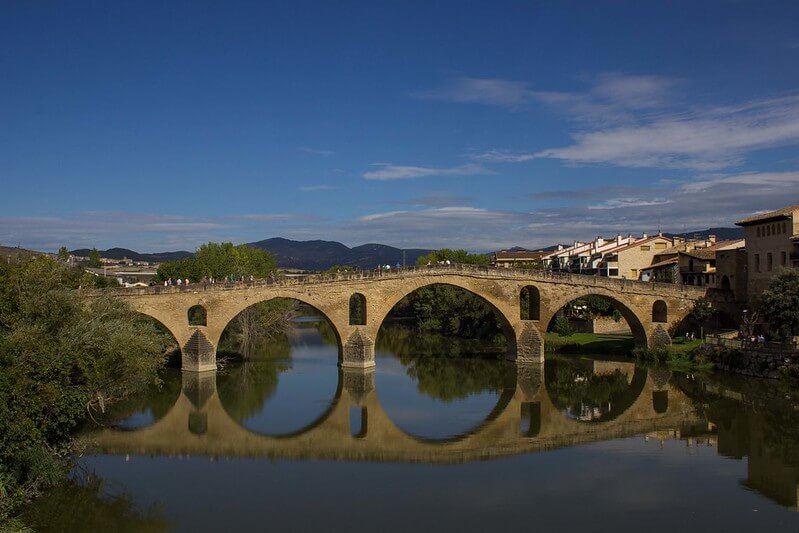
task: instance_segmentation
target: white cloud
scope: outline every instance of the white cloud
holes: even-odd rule
[[[504,150],[490,150],[485,152],[477,154],[472,154],[468,156],[471,159],[484,162],[515,163],[529,161],[538,157],[535,153],[515,153]]]
[[[641,207],[663,205],[668,204],[672,201],[665,199],[655,199],[633,198],[628,197],[626,198],[615,198],[609,199],[601,203],[587,206],[588,209],[595,210],[599,210],[616,209],[630,207]]]
[[[464,103],[496,105],[519,110],[534,102],[553,107],[577,122],[579,128],[572,133],[573,142],[565,146],[533,151],[514,152],[496,149],[468,156],[473,160],[485,162],[512,163],[525,162],[540,158],[555,159],[574,165],[602,164],[636,168],[666,168],[708,171],[730,168],[741,164],[749,153],[756,150],[799,144],[799,95],[749,101],[736,105],[709,107],[698,107],[675,101],[675,88],[685,83],[681,80],[652,75],[630,75],[619,73],[605,73],[592,78],[590,87],[581,92],[538,91],[526,82],[501,79],[462,77],[447,79],[438,89],[416,94],[417,97]]]
[[[389,218],[407,213],[409,211],[399,210],[397,211],[393,211],[381,213],[377,213],[363,216],[357,219],[358,221],[367,222]]]
[[[479,165],[471,164],[454,167],[445,168],[410,166],[404,166],[388,164],[378,164],[379,170],[368,171],[363,174],[364,178],[370,180],[386,181],[404,179],[415,179],[424,177],[441,176],[459,176],[474,175],[484,173],[488,173],[488,171]]]

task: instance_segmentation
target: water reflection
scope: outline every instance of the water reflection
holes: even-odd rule
[[[101,416],[100,422],[109,424],[121,430],[136,430],[150,425],[161,419],[174,405],[181,393],[180,370],[168,368],[162,373],[162,382],[160,386],[152,385],[143,392],[111,405],[107,412]]]
[[[622,414],[638,399],[647,379],[647,372],[633,363],[582,359],[559,358],[547,360],[546,383],[547,390],[552,402],[567,416],[576,420],[587,422],[598,422],[612,420]],[[662,400],[668,397],[653,391],[654,395]],[[665,412],[662,406],[658,406],[659,412]]]
[[[271,349],[263,351],[259,356],[245,362],[228,366],[218,377],[219,396],[223,405],[232,418],[249,430],[263,435],[290,435],[310,425],[327,411],[335,399],[338,386],[337,369],[338,354],[336,345],[324,337],[321,320],[310,317],[295,321],[289,335],[276,339],[271,344]]]
[[[399,331],[399,354],[391,343],[380,343],[376,370],[338,369],[335,338],[327,338],[316,322],[299,323],[284,345],[274,345],[274,357],[229,367],[224,372],[171,374],[165,389],[178,392],[170,408],[163,408],[163,400],[145,402],[122,413],[153,412],[159,415],[147,426],[122,432],[119,427],[96,429],[83,436],[92,454],[81,463],[133,490],[138,509],[150,509],[155,502],[167,502],[165,514],[183,524],[203,524],[168,507],[196,509],[197,490],[185,502],[171,492],[147,489],[164,469],[217,486],[230,476],[259,494],[267,490],[273,503],[271,519],[303,497],[345,508],[350,494],[377,493],[388,487],[408,486],[386,498],[393,508],[418,509],[417,488],[429,483],[438,488],[429,517],[442,513],[442,494],[458,494],[480,477],[520,489],[527,499],[551,502],[536,511],[545,523],[549,512],[575,512],[572,505],[554,503],[557,495],[568,502],[576,498],[592,512],[627,512],[648,486],[656,509],[672,504],[672,510],[697,516],[710,509],[759,509],[759,521],[780,508],[765,505],[764,496],[776,504],[796,509],[799,471],[799,402],[791,389],[778,389],[773,382],[681,374],[622,361],[552,358],[543,365],[518,365],[488,358],[436,357],[432,343],[416,345]],[[254,527],[257,503],[244,498],[252,510],[229,518],[229,523]],[[689,500],[667,503],[685,485],[706,487]],[[283,480],[299,476],[304,480],[295,492],[283,482],[269,485],[270,476]],[[414,469],[410,463],[457,464],[449,469]],[[527,513],[514,514],[505,506],[507,524],[523,524]],[[609,463],[615,465],[602,485],[591,484]],[[618,494],[618,500],[603,498],[594,506],[589,494]],[[723,527],[754,525],[738,516]],[[120,491],[105,492],[97,513]],[[462,512],[478,523],[480,518],[460,502]],[[254,458],[243,464],[234,461],[208,462],[223,458]],[[535,452],[559,449],[540,458]],[[569,487],[567,492],[557,493],[559,484]],[[718,462],[718,454],[735,459]],[[389,513],[377,500],[372,505]],[[503,456],[507,460],[482,462]],[[293,518],[304,523],[301,512]]]

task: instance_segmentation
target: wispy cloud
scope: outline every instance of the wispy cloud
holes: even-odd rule
[[[415,197],[409,200],[403,201],[401,203],[420,206],[433,207],[443,207],[455,205],[460,205],[472,201],[472,197],[444,192],[434,192],[424,195]]]
[[[407,179],[414,179],[426,177],[441,176],[464,176],[491,173],[480,165],[470,164],[447,168],[433,167],[405,166],[381,163],[377,170],[365,172],[363,175],[364,179],[383,181]]]
[[[635,168],[661,168],[712,171],[741,165],[750,151],[799,144],[799,94],[777,98],[753,100],[734,105],[710,107],[687,104],[678,100],[676,89],[686,83],[682,80],[652,75],[631,75],[620,73],[604,73],[592,78],[587,89],[578,93],[535,89],[529,83],[510,80],[461,77],[449,79],[435,90],[415,94],[420,97],[460,103],[475,103],[501,106],[520,111],[532,103],[552,107],[575,121],[576,129],[572,134],[573,142],[565,146],[518,152],[496,149],[469,155],[475,161],[497,163],[519,163],[541,158],[560,160],[571,165],[610,165]]]
[[[471,159],[483,162],[510,163],[516,163],[528,161],[538,158],[538,156],[534,153],[515,153],[505,150],[490,150],[485,152],[476,154],[471,154],[467,156]]]
[[[536,157],[560,159],[570,163],[585,164],[610,164],[627,167],[682,168],[698,170],[716,170],[741,164],[746,153],[755,150],[799,143],[799,95],[777,99],[754,101],[736,107],[716,108],[684,114],[676,113],[635,124],[574,133],[574,144],[565,147],[543,150],[537,153]]]
[[[439,87],[431,90],[415,92],[411,95],[419,99],[447,101],[461,103],[474,103],[496,105],[511,108],[515,108],[525,105],[534,99],[534,93],[526,82],[502,79],[463,77],[455,77],[444,81]]]
[[[643,207],[664,205],[672,202],[670,200],[659,198],[655,198],[651,199],[626,197],[627,198],[615,198],[607,200],[601,203],[587,206],[590,210],[603,210],[624,208],[631,207]]]
[[[308,147],[298,147],[298,150],[311,154],[316,155],[327,157],[330,156],[335,155],[336,152],[329,150],[319,149]]]
[[[294,220],[304,218],[296,214],[280,213],[253,213],[251,214],[237,215],[230,218],[234,219],[252,221],[281,221]]]
[[[494,105],[514,110],[521,110],[534,103],[558,106],[572,114],[588,119],[617,115],[626,110],[644,110],[661,106],[669,100],[671,91],[681,80],[652,75],[633,75],[609,72],[600,74],[590,80],[591,88],[584,92],[570,92],[536,89],[528,82],[498,78],[455,77],[447,79],[438,88],[412,93],[414,98],[462,103]]]

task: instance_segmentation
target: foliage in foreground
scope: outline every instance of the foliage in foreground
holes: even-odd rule
[[[104,411],[109,404],[158,381],[157,372],[163,363],[163,353],[168,340],[148,319],[131,311],[123,302],[107,297],[91,297],[78,288],[85,282],[81,273],[45,256],[37,256],[15,263],[0,266],[0,495],[0,520],[6,519],[44,488],[60,481],[67,470],[63,458],[68,454],[71,433],[92,413]]]

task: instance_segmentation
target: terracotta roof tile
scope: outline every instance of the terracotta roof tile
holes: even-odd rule
[[[795,211],[799,210],[799,204],[794,205],[768,212],[753,215],[738,221],[734,223],[740,226],[744,226],[768,220],[783,218],[791,215]]]

